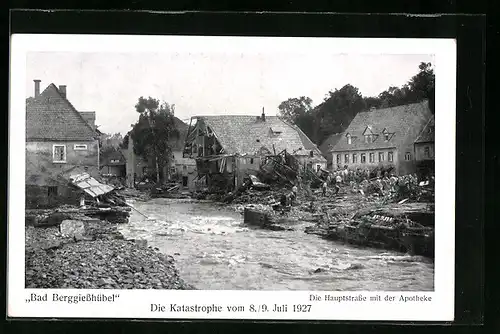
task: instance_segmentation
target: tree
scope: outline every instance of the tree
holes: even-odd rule
[[[413,100],[418,101],[424,99],[428,99],[430,106],[432,112],[434,112],[435,88],[435,76],[433,68],[431,63],[422,62],[419,66],[419,73],[411,78],[408,84],[409,88],[413,95]]]
[[[308,97],[303,96],[296,98],[290,98],[285,101],[281,102],[281,103],[278,107],[280,116],[289,121],[295,123],[299,117],[304,116],[312,110],[312,99]]]
[[[161,181],[160,171],[169,164],[172,154],[171,141],[179,138],[179,132],[175,125],[174,115],[173,114],[174,106],[151,97],[145,98],[141,96],[135,106],[136,111],[140,114],[139,119],[134,125],[129,135],[133,139],[134,147],[134,152],[146,160],[152,159],[155,163],[156,175],[157,182]]]
[[[130,136],[128,132],[124,137],[123,140],[120,144],[120,148],[123,149],[127,149],[129,144],[129,138]]]
[[[315,133],[314,140],[318,145],[331,135],[335,133],[340,133],[344,131],[358,112],[366,109],[366,103],[359,90],[359,89],[349,84],[348,84],[339,89],[335,89],[335,91],[329,91],[327,96],[322,104],[317,109],[315,117]]]
[[[120,133],[116,133],[112,135],[107,134],[103,132],[100,136],[99,141],[99,146],[100,158],[101,160],[107,155],[112,152],[118,151],[120,149],[120,145],[123,141],[123,139]]]
[[[425,99],[429,100],[430,110],[434,112],[435,79],[434,72],[431,63],[426,63],[422,62],[419,66],[419,72],[409,80],[407,84],[403,85],[401,88],[395,87],[391,87],[379,94],[378,98],[369,98],[372,102],[378,99],[379,101],[379,106],[382,108],[392,107],[407,104],[420,102]]]

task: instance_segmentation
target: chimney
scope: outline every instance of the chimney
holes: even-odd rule
[[[264,107],[262,107],[262,112],[261,119],[264,123],[265,121],[265,116]]]
[[[59,87],[59,91],[62,97],[65,98],[66,98],[66,85],[60,85]]]
[[[34,96],[35,98],[39,96],[40,94],[40,84],[41,80],[37,79],[33,80],[34,82]]]

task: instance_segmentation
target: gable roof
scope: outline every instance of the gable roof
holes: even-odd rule
[[[314,143],[296,126],[288,123],[276,116],[266,116],[264,122],[255,116],[225,115],[223,116],[198,116],[197,119],[203,121],[207,126],[211,128],[219,142],[224,149],[224,154],[257,154],[263,147],[270,152],[276,151],[278,153],[286,149],[290,154],[303,155],[307,155],[311,150],[321,157],[321,153]],[[270,133],[270,129],[279,129],[283,132],[274,135]]]
[[[26,140],[44,140],[67,141],[90,141],[96,138],[97,134],[93,128],[89,125],[78,111],[74,107],[59,91],[52,82],[38,97],[26,99]]]
[[[434,142],[435,138],[435,120],[434,116],[432,116],[428,123],[427,123],[422,131],[418,137],[415,141],[415,143],[419,143]]]
[[[429,120],[431,116],[431,112],[429,108],[428,101],[423,102],[370,111],[359,112],[344,133],[342,137],[333,148],[332,151],[344,151],[370,149],[392,148],[397,147],[406,140],[408,136],[412,136],[417,137],[421,130]],[[363,134],[367,127],[376,135],[372,142],[366,143]],[[382,132],[385,128],[390,136],[388,141],[386,141]],[[348,132],[351,136],[351,143],[349,145],[345,136]],[[417,131],[414,135],[415,130]]]

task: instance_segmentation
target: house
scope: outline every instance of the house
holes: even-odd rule
[[[331,150],[337,143],[342,137],[343,133],[336,133],[331,135],[318,147],[327,161],[327,169],[332,169],[333,167],[333,158]]]
[[[179,132],[179,137],[173,140],[169,143],[172,150],[172,155],[170,165],[160,172],[162,180],[178,181],[181,185],[183,189],[194,189],[194,180],[196,177],[196,163],[194,159],[187,158],[183,157],[184,142],[188,126],[185,122],[174,116],[174,123],[176,128]],[[128,145],[127,149],[123,151],[126,159],[126,167],[127,183],[129,187],[133,187],[134,176],[137,182],[146,178],[154,180],[156,177],[156,168],[154,160],[151,158],[146,160],[136,155],[133,149],[133,140],[129,135]]]
[[[105,154],[103,154],[101,163],[100,170],[102,176],[121,177],[125,178],[126,174],[126,161],[124,155],[120,151],[116,150],[117,151],[111,151]]]
[[[215,186],[231,188],[239,186],[247,174],[255,174],[268,156],[274,156],[284,151],[295,157],[302,166],[317,170],[321,168],[326,168],[326,160],[313,142],[297,127],[276,116],[266,116],[263,109],[262,116],[238,116],[230,115],[193,117],[185,144],[184,156],[196,158],[198,177],[207,186]]]
[[[415,157],[416,162],[417,172],[420,176],[425,176],[434,173],[435,157],[435,148],[434,144],[435,136],[435,119],[433,115],[413,144]]]
[[[77,111],[67,98],[67,87],[62,85],[57,87],[52,83],[40,94],[40,80],[34,80],[34,97],[27,98],[26,105],[26,167],[25,176],[26,204],[27,208],[36,207],[52,206],[62,203],[77,203],[78,198],[81,194],[68,184],[69,175],[87,173],[95,178],[99,175],[99,154],[98,135],[95,129],[95,112],[87,112],[83,114]]]
[[[432,117],[427,99],[423,102],[381,109],[371,109],[357,114],[335,146],[331,150],[333,161],[333,167],[342,168],[346,166],[350,169],[363,168],[373,169],[378,166],[394,167],[395,173],[402,175],[415,172],[416,168],[414,148],[414,142]]]

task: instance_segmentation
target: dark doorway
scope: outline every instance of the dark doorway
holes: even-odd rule
[[[183,176],[182,179],[182,185],[183,187],[187,187],[188,185],[188,178],[187,176]]]
[[[47,191],[48,201],[48,205],[51,206],[55,205],[57,203],[58,187],[56,186],[49,186]]]

